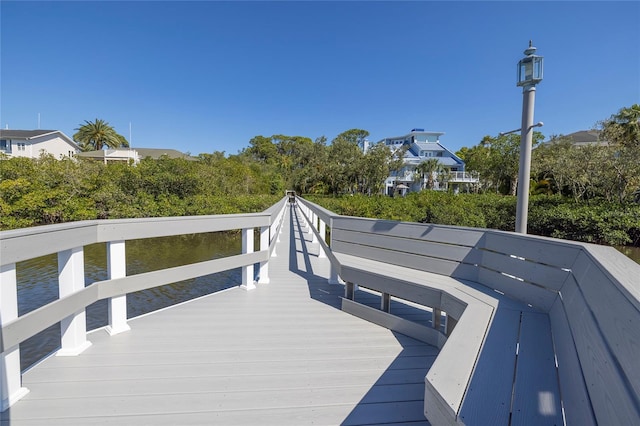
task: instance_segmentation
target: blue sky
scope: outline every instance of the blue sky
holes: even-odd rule
[[[640,1],[612,2],[481,2],[141,2],[16,2],[1,1],[0,125],[12,129],[37,129],[53,129],[59,129],[71,136],[84,120],[104,119],[128,139],[131,132],[133,147],[172,148],[193,154],[223,151],[232,155],[247,147],[252,136],[280,134],[332,138],[351,127],[369,130],[371,141],[404,134],[416,127],[445,133],[440,142],[452,150],[475,145],[484,137],[520,127],[523,92],[516,85],[516,65],[531,38],[545,62],[544,79],[537,87],[535,120],[546,123],[540,130],[547,136],[587,129],[624,107],[640,102]]]

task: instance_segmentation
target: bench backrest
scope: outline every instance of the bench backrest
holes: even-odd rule
[[[640,266],[612,248],[498,231],[335,216],[332,221],[331,247],[333,251],[479,283],[549,313],[566,416],[569,424],[634,424],[640,419]]]

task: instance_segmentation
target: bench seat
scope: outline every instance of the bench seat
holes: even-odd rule
[[[452,424],[505,425],[509,424],[538,425],[563,423],[557,369],[555,360],[549,315],[524,303],[514,300],[479,283],[342,253],[333,252],[339,264],[339,273],[348,286],[353,283],[385,294],[433,308],[433,313],[445,312],[448,321],[458,324],[454,327],[447,327],[448,335],[435,328],[432,332],[412,336],[441,347],[441,351],[425,379],[425,409],[433,424]],[[343,310],[401,332],[415,329],[400,319],[390,320],[385,316],[393,317],[393,312],[385,312],[367,307],[358,307],[352,300],[344,299]]]

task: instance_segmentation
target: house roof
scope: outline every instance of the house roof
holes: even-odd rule
[[[177,158],[192,159],[194,158],[189,155],[173,149],[166,149],[144,148],[132,148],[136,150],[141,158],[145,158],[149,157],[153,159],[158,159],[163,156],[167,156],[169,158]]]
[[[57,130],[16,130],[2,129],[0,132],[0,138],[5,139],[22,139],[26,140],[41,136],[58,132]]]
[[[134,151],[138,153],[139,158],[143,159],[146,158],[159,159],[164,156],[171,158],[183,158],[189,160],[195,160],[194,158],[177,150],[169,149],[141,148],[120,148],[116,150]],[[83,152],[78,154],[79,157],[94,158],[100,158],[109,157],[108,152],[114,150],[100,150],[96,151],[91,151]]]
[[[561,135],[566,138],[570,139],[575,146],[595,145],[608,146],[608,141],[600,139],[601,131],[597,130],[582,130],[566,135]],[[553,143],[555,139],[551,139],[544,142],[546,144]]]
[[[565,136],[573,139],[574,143],[595,143],[600,142],[599,136],[601,132],[597,130],[581,130],[570,134]]]
[[[70,144],[77,149],[80,149],[78,144],[71,138],[59,130],[20,130],[0,129],[0,139],[23,140],[29,140],[44,136],[57,134],[64,140]]]

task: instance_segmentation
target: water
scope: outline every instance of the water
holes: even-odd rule
[[[617,249],[624,254],[636,262],[640,264],[640,247],[623,246],[619,246],[615,248]]]
[[[126,244],[127,276],[234,255],[241,253],[241,239],[239,233],[206,233],[128,241]],[[241,268],[127,294],[127,317],[131,318],[136,316],[241,284]],[[53,254],[18,263],[16,267],[18,286],[18,312],[22,315],[58,299],[57,266],[57,254]],[[24,370],[48,354],[58,349],[60,344],[60,325],[56,324],[20,344],[21,354],[21,368]],[[106,243],[86,246],[84,251],[85,265],[85,286],[107,279],[107,262]],[[108,324],[108,309],[106,300],[101,300],[87,307],[87,331],[102,327]]]

